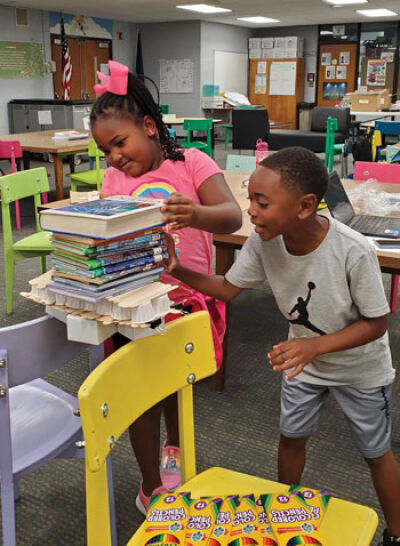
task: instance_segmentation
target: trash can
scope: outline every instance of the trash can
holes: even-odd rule
[[[315,107],[315,103],[302,102],[298,104],[298,124],[299,130],[309,131],[311,127],[311,120],[313,108]]]

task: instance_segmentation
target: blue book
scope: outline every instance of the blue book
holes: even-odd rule
[[[71,234],[100,239],[109,239],[132,233],[163,224],[161,211],[162,201],[154,199],[133,198],[129,196],[114,196],[109,198],[77,203],[57,208],[46,208],[40,211],[40,224],[43,230]]]

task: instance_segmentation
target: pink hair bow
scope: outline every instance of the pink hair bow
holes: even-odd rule
[[[129,68],[115,61],[109,60],[108,64],[110,76],[105,75],[99,71],[97,71],[98,78],[104,83],[94,85],[94,89],[97,95],[101,95],[107,91],[119,95],[126,95],[127,93]]]

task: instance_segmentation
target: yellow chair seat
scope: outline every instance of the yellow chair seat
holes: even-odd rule
[[[321,525],[321,532],[326,540],[323,546],[364,546],[370,544],[378,524],[378,518],[376,514],[371,508],[335,498],[331,498],[327,513]],[[190,491],[193,498],[197,498],[205,496],[223,496],[233,494],[245,495],[251,493],[258,495],[264,493],[273,493],[286,492],[289,486],[276,482],[237,472],[222,468],[214,467],[199,474],[187,482],[178,491]],[[129,546],[143,546],[146,542],[145,538],[144,523],[127,544]]]
[[[13,244],[13,249],[21,251],[35,251],[52,252],[53,248],[50,241],[50,232],[38,232],[28,236],[18,241]]]

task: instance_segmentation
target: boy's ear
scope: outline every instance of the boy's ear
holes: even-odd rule
[[[314,213],[318,206],[318,199],[316,195],[312,193],[302,195],[299,201],[299,207],[298,218],[302,220],[307,219],[310,215]]]

